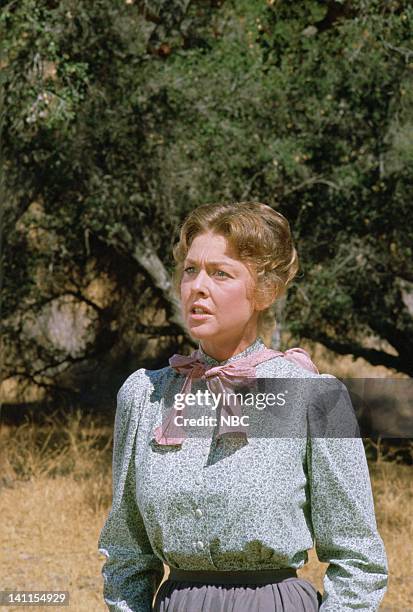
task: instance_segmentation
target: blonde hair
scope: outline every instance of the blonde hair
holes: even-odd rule
[[[284,216],[267,205],[259,202],[241,202],[239,203],[207,204],[198,207],[189,214],[182,226],[178,243],[173,247],[173,255],[175,262],[173,277],[174,290],[179,297],[184,261],[193,240],[198,235],[211,232],[224,236],[239,258],[249,269],[255,281],[254,293],[256,301],[265,303],[270,299],[274,302],[284,294],[299,269],[298,256],[294,246],[289,223]],[[258,318],[258,332],[261,336],[269,324],[273,324],[270,308],[271,304],[264,310],[260,310]]]

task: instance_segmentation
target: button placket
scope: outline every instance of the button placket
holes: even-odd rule
[[[206,501],[203,493],[205,489],[205,474],[204,469],[201,468],[195,478],[196,489],[195,489],[193,514],[194,518],[194,538],[193,545],[194,549],[197,553],[198,557],[202,557],[206,561],[210,567],[215,568],[210,554],[209,545],[209,538],[207,526],[207,522]]]

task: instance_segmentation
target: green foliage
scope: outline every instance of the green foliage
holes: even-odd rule
[[[334,343],[335,350],[360,349],[359,336],[371,332],[390,342],[400,356],[399,368],[410,372],[412,323],[401,296],[398,279],[412,283],[412,212],[411,208],[413,149],[413,51],[411,47],[413,9],[408,1],[292,2],[286,0],[186,1],[63,0],[59,2],[22,0],[5,4],[0,17],[6,112],[3,146],[6,157],[5,262],[6,282],[4,308],[8,317],[24,299],[33,299],[33,278],[39,260],[52,268],[52,275],[68,277],[83,270],[91,256],[107,251],[123,265],[143,236],[149,234],[155,250],[170,271],[171,250],[182,217],[197,204],[222,200],[262,200],[288,216],[299,248],[302,272],[290,295],[287,320],[295,334]],[[33,200],[41,201],[45,214],[42,221],[57,239],[45,250],[34,249],[15,225]]]

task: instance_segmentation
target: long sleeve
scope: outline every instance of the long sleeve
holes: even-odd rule
[[[336,431],[333,426],[325,432],[329,437],[318,438],[314,437],[309,438],[307,448],[307,463],[311,504],[311,514],[317,554],[320,561],[329,563],[324,579],[324,592],[320,612],[344,612],[348,610],[378,610],[387,588],[388,566],[384,545],[377,528],[369,471],[362,439],[358,437],[340,437],[340,425]],[[347,422],[355,418],[348,393],[344,388],[335,407]],[[340,419],[333,418],[336,427]]]
[[[99,551],[107,557],[102,569],[104,584],[103,596],[110,612],[147,612],[151,610],[154,593],[163,575],[163,563],[154,553],[147,534],[142,516],[136,504],[135,440],[138,429],[141,408],[145,398],[145,390],[143,384],[143,371],[139,370],[128,378],[118,393],[114,432],[113,462],[112,469],[113,498],[111,510],[100,535],[98,545]]]

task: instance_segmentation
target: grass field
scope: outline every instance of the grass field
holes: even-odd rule
[[[104,426],[77,410],[63,419],[52,415],[43,427],[29,421],[17,427],[1,425],[0,430],[0,590],[66,590],[70,592],[70,609],[80,612],[105,611],[107,607],[103,604],[101,569],[104,559],[97,551],[97,541],[111,504],[111,453],[112,431],[110,426]],[[413,610],[413,522],[411,516],[413,501],[412,467],[387,461],[379,455],[379,459],[369,464],[379,530],[385,544],[390,566],[389,586],[381,610]],[[298,575],[309,580],[321,591],[326,564],[318,562],[315,552],[310,551],[310,561]],[[50,607],[36,607],[37,610],[50,610]]]

